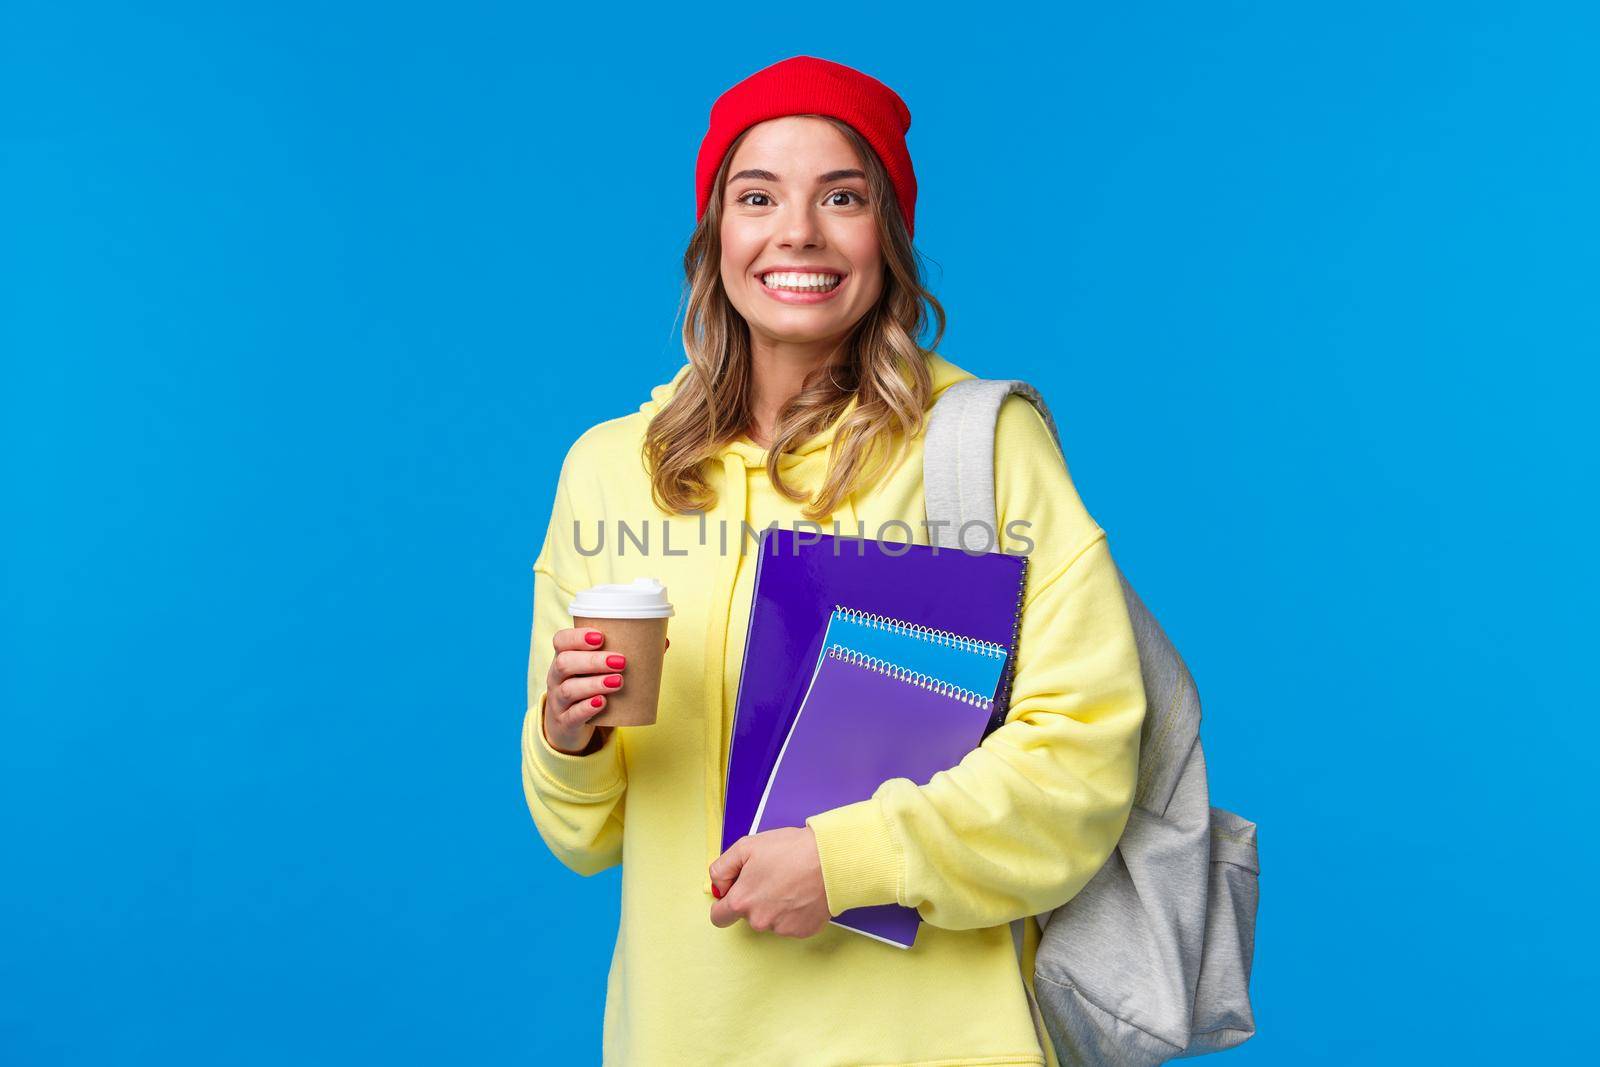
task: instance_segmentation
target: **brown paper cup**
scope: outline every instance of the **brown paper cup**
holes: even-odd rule
[[[603,634],[605,639],[600,651],[607,653],[622,653],[626,658],[626,665],[620,672],[624,681],[621,688],[602,690],[608,703],[604,710],[586,721],[597,726],[644,726],[656,723],[665,642],[668,631],[669,618],[601,618],[573,616],[574,627],[595,629]]]

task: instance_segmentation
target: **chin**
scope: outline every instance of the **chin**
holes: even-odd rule
[[[760,324],[761,331],[774,340],[791,343],[803,343],[821,341],[838,335],[843,329],[841,324],[831,321],[824,323],[814,321],[808,322],[789,321],[767,321]]]

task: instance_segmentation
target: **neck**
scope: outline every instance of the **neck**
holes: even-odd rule
[[[814,342],[784,342],[752,336],[751,423],[746,432],[762,448],[770,446],[779,411],[801,391],[807,377],[818,369],[837,361],[843,346],[840,338]]]

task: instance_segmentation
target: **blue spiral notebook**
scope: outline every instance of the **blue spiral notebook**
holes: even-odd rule
[[[902,776],[920,785],[956,764],[983,739],[1010,650],[994,643],[839,606],[829,618],[823,644],[802,702],[782,745],[753,820],[753,831],[803,825],[808,816],[870,797],[884,781]],[[912,947],[920,922],[916,909],[890,904],[846,910],[832,920],[835,924],[903,948]]]

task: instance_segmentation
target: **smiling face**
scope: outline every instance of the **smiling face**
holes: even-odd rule
[[[745,135],[729,164],[720,229],[721,279],[730,302],[750,326],[755,343],[803,344],[835,341],[846,334],[875,304],[883,291],[883,264],[876,217],[863,164],[846,137],[829,122],[815,117],[787,116],[756,124]]]

